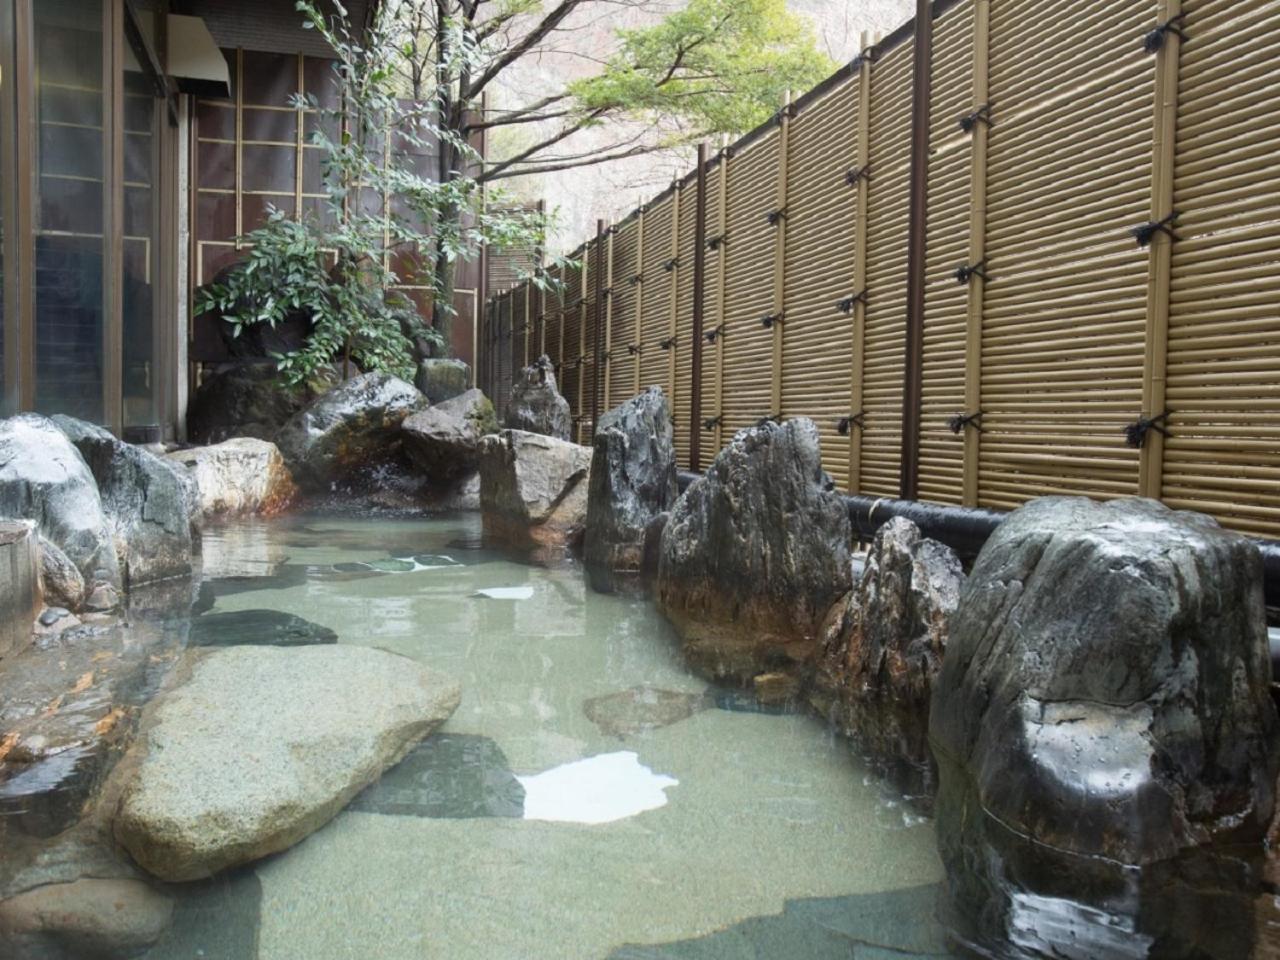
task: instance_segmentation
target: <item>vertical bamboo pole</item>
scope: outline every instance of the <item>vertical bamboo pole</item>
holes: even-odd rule
[[[703,339],[706,249],[706,209],[707,195],[706,186],[708,147],[704,140],[697,147],[697,163],[694,245],[690,404],[689,431],[690,438],[689,467],[696,472],[701,469],[701,444]]]
[[[295,149],[295,218],[301,221],[303,214],[304,147],[305,141],[305,122],[306,114],[303,108],[299,108],[296,112]],[[297,88],[300,94],[306,95],[305,81],[304,55],[300,53],[297,56]]]
[[[1166,370],[1170,299],[1172,231],[1155,231],[1149,247],[1149,269],[1143,379],[1143,418],[1155,418],[1166,412]],[[1160,222],[1173,215],[1176,122],[1181,38],[1176,30],[1168,30],[1164,36],[1164,43],[1158,51],[1155,73],[1151,221]],[[1159,430],[1149,430],[1139,453],[1139,494],[1158,499],[1162,492],[1164,436]],[[1160,23],[1167,23],[1182,14],[1182,0],[1160,0]]]
[[[524,315],[523,319],[524,335],[523,360],[522,367],[531,363],[530,348],[533,337],[532,325],[533,321],[532,300],[533,302],[534,286],[527,281],[522,285],[524,289]]]
[[[715,308],[715,322],[720,329],[716,354],[714,390],[715,412],[715,448],[717,452],[723,447],[723,398],[724,364],[727,331],[726,322],[727,305],[726,294],[727,264],[729,249],[727,230],[728,220],[728,196],[731,152],[725,145],[721,151],[721,173],[718,187],[719,221],[718,233],[720,238],[717,262]]]
[[[779,149],[777,176],[776,210],[780,214],[775,229],[772,312],[778,320],[773,324],[771,401],[768,415],[780,417],[782,410],[782,375],[783,340],[785,325],[784,309],[785,287],[785,250],[787,225],[786,210],[788,198],[789,135],[791,112],[791,97],[788,91],[780,116]]]
[[[588,296],[590,274],[596,268],[593,259],[594,248],[588,243],[583,246],[577,309],[579,315],[578,324],[578,340],[575,359],[577,373],[576,402],[573,406],[574,422],[573,437],[575,442],[581,442],[581,419],[584,409],[584,378],[582,368],[585,358],[585,344],[588,316]]]
[[[864,32],[862,36],[863,53],[860,58],[856,142],[856,164],[860,172],[856,184],[853,280],[854,299],[852,315],[849,410],[848,485],[850,492],[858,492],[860,483],[862,428],[860,419],[855,420],[862,412],[865,357],[866,299],[863,295],[867,288],[867,246],[870,191],[870,119],[872,59],[868,52],[868,35]]]
[[[616,232],[612,223],[606,233],[606,267],[604,302],[604,352],[603,357],[604,369],[602,381],[602,405],[608,410],[613,367],[612,356],[613,344],[612,333],[613,305],[615,300],[614,289],[614,240]]]
[[[244,48],[236,48],[235,106],[235,148],[234,153],[235,227],[236,233],[235,248],[238,252],[242,248],[240,238],[243,234],[243,120],[244,98],[243,69]]]
[[[668,310],[668,323],[667,336],[671,345],[666,351],[667,359],[667,373],[665,389],[671,407],[673,423],[677,431],[681,428],[675,402],[676,357],[678,349],[677,333],[678,323],[678,291],[681,268],[679,261],[679,228],[682,187],[677,181],[673,186],[672,203],[672,213],[669,257],[673,265],[670,271],[670,288]]]
[[[633,343],[628,347],[633,367],[632,384],[632,394],[637,395],[640,390],[640,353],[642,338],[644,275],[645,208],[642,206],[639,211],[637,228],[638,232],[635,274],[633,278],[628,278],[628,283],[635,281],[636,291],[634,299],[635,307],[635,318],[633,328]]]
[[[123,80],[124,60],[123,4],[107,3],[104,10],[105,55],[106,71],[103,81],[105,107],[103,125],[107,155],[104,182],[104,210],[103,291],[104,296],[103,335],[103,424],[119,436],[123,429],[123,318],[124,110]]]
[[[593,299],[595,308],[594,312],[591,396],[591,439],[593,440],[599,419],[600,411],[600,391],[601,377],[603,328],[605,324],[604,280],[607,270],[605,263],[605,248],[606,244],[605,223],[604,219],[598,219],[596,241],[593,249],[595,257]]]
[[[982,402],[981,383],[983,318],[985,279],[980,271],[969,278],[966,325],[964,389],[966,415],[973,415],[980,411]],[[971,144],[971,181],[968,264],[979,264],[985,260],[985,241],[987,192],[988,124],[974,123]],[[979,109],[989,102],[989,60],[990,0],[974,0],[973,109]],[[971,425],[964,430],[962,476],[962,505],[974,506],[978,503],[979,475],[980,431]]]

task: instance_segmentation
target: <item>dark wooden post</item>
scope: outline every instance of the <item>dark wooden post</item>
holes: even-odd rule
[[[708,145],[704,142],[698,145],[695,212],[692,336],[690,416],[690,453],[689,468],[695,472],[700,471],[700,451],[702,420],[701,392],[702,379],[705,272],[706,264],[706,225]]]
[[[595,253],[593,265],[594,271],[594,301],[595,305],[594,320],[591,416],[592,420],[592,443],[598,425],[600,410],[600,373],[602,361],[601,335],[603,327],[604,307],[605,243],[606,237],[604,219],[598,219]]]
[[[932,0],[917,0],[914,33],[907,287],[907,308],[905,344],[900,472],[900,496],[904,499],[916,499],[918,492],[919,447],[922,394],[923,330],[926,254],[927,200],[931,79]]]

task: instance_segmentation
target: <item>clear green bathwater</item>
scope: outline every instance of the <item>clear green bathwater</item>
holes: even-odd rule
[[[738,696],[711,688],[683,666],[674,634],[650,603],[592,593],[577,566],[548,569],[514,563],[479,546],[479,518],[395,521],[308,516],[208,530],[197,619],[248,611],[283,611],[335,632],[339,643],[385,648],[447,672],[463,683],[463,702],[446,726],[324,828],[285,853],[226,878],[185,888],[172,930],[149,958],[368,960],[571,958],[875,958],[946,955],[932,912],[942,874],[931,824],[917,817],[854,760],[847,745],[811,716],[761,712]],[[497,599],[479,594],[495,588],[514,597]]]

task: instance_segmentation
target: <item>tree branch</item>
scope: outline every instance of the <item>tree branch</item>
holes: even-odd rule
[[[546,163],[525,167],[515,170],[506,169],[494,172],[485,172],[478,175],[477,180],[482,183],[496,180],[528,175],[536,175],[610,162],[615,160],[644,155],[671,149],[672,144],[660,144],[656,145],[638,145],[608,154],[584,154],[581,158],[573,159],[560,163]]]
[[[563,0],[549,13],[526,35],[492,63],[486,69],[475,81],[470,91],[473,96],[477,95],[502,72],[543,41],[578,7],[584,0]]]

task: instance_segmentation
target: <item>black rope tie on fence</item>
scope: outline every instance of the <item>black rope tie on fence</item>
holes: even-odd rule
[[[991,123],[990,108],[988,104],[983,104],[974,111],[958,119],[958,124],[965,133],[972,132],[979,122],[985,123],[989,126]]]
[[[631,277],[628,282],[633,286],[639,284],[643,282],[643,273],[637,273]]]
[[[680,262],[678,257],[673,257],[664,262],[663,269],[666,272],[671,272],[676,269]]]
[[[725,331],[725,325],[723,322],[715,327],[708,330],[704,331],[703,336],[708,343],[714,343],[718,337],[723,336]]]
[[[852,428],[864,429],[864,424],[865,410],[860,412],[843,417],[836,422],[836,431],[841,436],[848,436]]]
[[[1143,447],[1147,436],[1150,431],[1155,430],[1167,438],[1173,435],[1161,424],[1166,424],[1170,413],[1166,410],[1157,416],[1149,418],[1141,417],[1135,422],[1125,426],[1124,431],[1126,443],[1129,447],[1139,449]]]
[[[1172,240],[1178,239],[1172,228],[1179,214],[1176,209],[1163,219],[1138,225],[1130,228],[1130,233],[1134,238],[1139,247],[1147,247],[1158,233],[1164,233]]]
[[[604,288],[601,292],[602,298],[607,301],[613,297],[614,293],[614,288],[611,286]]]
[[[704,429],[712,429],[721,423],[723,418],[721,414],[716,416],[704,419],[702,425]]]
[[[660,348],[665,351],[669,350],[676,346],[677,342],[677,339],[674,335],[663,340],[659,344]]]
[[[643,348],[641,344],[631,344],[627,346],[628,355],[637,355],[641,353]]]
[[[768,415],[760,418],[754,426],[763,427],[771,423],[782,424],[782,412],[777,413]]]
[[[767,315],[761,318],[761,325],[767,329],[771,328],[776,324],[780,326],[785,324],[784,314],[781,311],[777,313]]]
[[[962,285],[968,284],[974,275],[987,280],[987,275],[985,272],[985,260],[982,260],[977,263],[972,265],[962,265],[956,268],[954,275],[958,283]]]
[[[858,293],[849,296],[837,301],[836,307],[840,311],[846,314],[851,313],[855,305],[860,303],[864,306],[868,305],[867,292],[865,289]]]
[[[769,211],[766,216],[766,219],[769,224],[775,226],[779,224],[787,218],[787,211],[785,207]]]
[[[980,433],[984,432],[982,424],[983,411],[980,410],[972,414],[958,414],[952,417],[948,421],[948,427],[955,434],[959,434],[967,427],[971,426]]]
[[[860,167],[851,169],[845,173],[844,178],[847,185],[852,186],[856,186],[859,182],[864,180],[869,183],[871,178],[870,169],[870,163]]]
[[[1143,38],[1143,50],[1150,54],[1158,53],[1163,47],[1167,38],[1167,34],[1172,33],[1185,41],[1186,37],[1181,28],[1185,18],[1185,14],[1178,14],[1149,32]]]
[[[727,246],[728,236],[727,232],[707,238],[706,243],[709,250],[716,250],[723,245]]]

